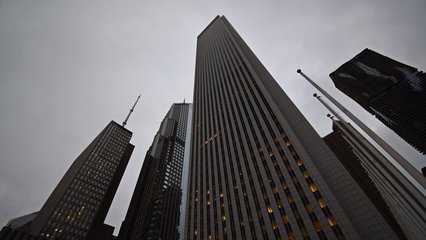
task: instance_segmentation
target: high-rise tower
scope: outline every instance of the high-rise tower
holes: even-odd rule
[[[323,138],[330,148],[336,155],[351,175],[359,184],[364,191],[392,228],[398,234],[400,239],[417,239],[421,240],[426,238],[426,198],[399,170],[366,139],[354,128],[350,124],[346,124],[333,118],[333,132]]]
[[[186,201],[188,165],[189,161],[190,133],[192,117],[192,104],[183,103],[181,104],[173,104],[163,121],[157,134],[155,135],[153,143],[147,153],[124,221],[120,230],[119,237],[120,240],[153,239],[163,239],[172,240],[183,239]]]
[[[17,218],[11,220],[0,232],[0,239],[5,240],[13,239],[17,240],[24,239],[56,239],[60,240],[109,239],[113,238],[113,227],[103,223],[105,219],[134,147],[130,142],[132,132],[126,129],[125,126],[139,99],[139,95],[122,125],[120,125],[112,120],[75,160],[60,181],[43,206],[40,211]]]
[[[365,49],[329,75],[338,89],[350,97],[370,113],[374,115],[382,122],[407,142],[424,154],[426,154],[426,112],[426,73],[420,72],[415,68],[396,61],[373,51],[369,49]]]
[[[194,109],[186,229],[186,239],[376,239],[380,238],[397,239],[398,237],[356,182],[350,175],[245,43],[225,17],[217,16],[198,37],[194,92]]]
[[[63,177],[31,224],[30,230],[32,234],[41,236],[46,239],[95,239],[101,235],[106,231],[112,233],[113,228],[104,224],[104,221],[127,164],[134,148],[132,144],[129,143],[132,133],[112,120],[105,128],[76,159]]]

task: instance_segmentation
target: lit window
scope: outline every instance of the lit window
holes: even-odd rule
[[[226,216],[224,214],[222,217],[223,222],[224,221],[226,221]]]
[[[319,198],[321,199],[318,199],[318,202],[321,208],[323,208],[327,206],[327,205],[324,199],[323,198]]]
[[[277,229],[277,225],[275,221],[273,221],[272,224],[272,226],[274,230]]]
[[[282,216],[283,221],[285,224],[289,223],[289,219],[287,215],[283,215],[285,216]]]
[[[335,217],[330,216],[326,219],[328,219],[328,222],[331,227],[335,226],[337,224],[334,218]]]
[[[296,162],[299,167],[303,164],[302,160],[298,159]]]
[[[310,186],[311,191],[314,192],[318,191],[318,189],[316,184],[312,183]]]
[[[267,208],[269,214],[270,212],[270,215],[273,211],[271,207],[269,206]]]
[[[307,178],[310,176],[308,171],[305,170],[303,173],[304,177]]]

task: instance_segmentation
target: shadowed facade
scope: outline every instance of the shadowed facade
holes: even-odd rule
[[[132,133],[112,120],[106,127],[89,145],[76,159],[63,177],[31,224],[30,231],[33,235],[40,236],[45,239],[95,239],[100,236],[109,235],[111,238],[114,227],[103,224],[118,186],[133,150],[134,146],[129,143]]]
[[[183,232],[186,202],[187,184],[187,168],[189,155],[191,121],[192,113],[192,104],[183,103],[181,104],[173,104],[166,116],[162,122],[159,130],[155,137],[152,145],[146,154],[142,168],[124,221],[120,230],[119,236],[119,240],[159,239],[177,240],[183,238]]]

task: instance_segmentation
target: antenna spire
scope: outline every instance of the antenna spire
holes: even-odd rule
[[[141,96],[142,95],[139,95],[136,100],[136,101],[133,106],[130,110],[128,115],[127,116],[125,120],[122,124],[123,127],[125,127],[125,124],[126,126],[128,120],[136,105]]]

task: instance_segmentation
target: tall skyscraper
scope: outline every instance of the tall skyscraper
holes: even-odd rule
[[[40,236],[45,239],[106,239],[101,236],[112,236],[113,227],[104,224],[104,221],[127,164],[134,148],[132,144],[129,143],[132,133],[112,120],[106,127],[89,145],[77,158],[65,174],[31,224],[30,231],[33,235]]]
[[[217,16],[198,37],[194,92],[194,110],[186,227],[186,239],[379,239],[398,239],[398,236],[355,181],[245,43],[225,17]]]
[[[187,188],[190,140],[190,134],[192,118],[192,104],[183,103],[181,104],[173,104],[162,122],[158,133],[155,135],[153,143],[147,153],[124,221],[120,230],[119,237],[120,240],[152,239],[163,239],[172,240],[183,239]]]
[[[407,142],[424,154],[426,154],[426,112],[426,73],[420,72],[415,68],[396,61],[373,51],[369,49],[365,49],[329,75],[338,89],[350,97],[370,113],[374,115],[387,126]]]
[[[426,239],[426,198],[398,169],[352,126],[333,119],[333,131],[323,139],[336,155],[351,175],[359,184],[389,224],[397,233],[400,239]]]

